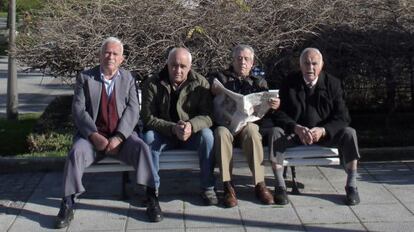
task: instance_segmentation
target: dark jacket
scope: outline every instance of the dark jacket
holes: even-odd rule
[[[251,93],[266,91],[268,91],[268,86],[267,82],[264,78],[250,74],[249,76],[241,80],[237,78],[237,74],[234,72],[232,67],[221,72],[216,72],[209,75],[209,80],[211,84],[214,78],[216,78],[228,89],[234,92],[239,93],[243,95],[247,95]]]
[[[312,119],[319,119],[312,126],[324,127],[327,133],[328,138],[333,136],[340,130],[349,125],[350,121],[349,113],[344,100],[344,96],[340,80],[331,75],[324,72],[321,72],[314,88],[314,96],[315,101],[311,103],[314,108],[317,115],[312,115]],[[288,77],[282,84],[280,91],[281,105],[280,109],[282,112],[273,114],[273,120],[276,125],[282,127],[289,133],[293,133],[294,126],[298,123],[305,112],[306,108],[306,87],[301,72]],[[309,127],[311,125],[301,125]]]
[[[149,78],[144,82],[142,90],[142,102],[141,115],[144,125],[144,130],[154,130],[166,136],[172,136],[172,126],[176,124],[172,119],[170,112],[170,107],[176,107],[179,119],[185,121],[190,121],[194,134],[202,129],[212,127],[212,111],[213,107],[212,98],[209,88],[211,88],[207,80],[201,75],[193,71],[189,72],[185,85],[180,92],[176,106],[170,106],[171,86],[169,79],[167,65],[159,74]]]

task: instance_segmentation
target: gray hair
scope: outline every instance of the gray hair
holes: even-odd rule
[[[106,45],[109,43],[116,43],[120,45],[121,51],[121,55],[123,55],[123,51],[124,49],[123,44],[120,39],[119,39],[115,37],[109,37],[107,38],[103,41],[101,45],[100,52],[102,54],[104,50]]]
[[[175,47],[169,51],[167,61],[167,65],[170,60],[172,56],[173,55],[174,55],[177,50],[180,49],[184,49],[188,54],[189,60],[191,65],[192,61],[192,56],[190,52],[187,48],[183,47]]]
[[[253,48],[250,45],[240,44],[236,46],[235,46],[232,51],[232,57],[233,59],[237,57],[236,56],[242,51],[245,50],[249,50],[252,54],[253,57],[252,58],[254,59],[255,52]]]
[[[309,48],[306,48],[301,52],[300,57],[300,64],[302,64],[304,57],[307,53],[312,52],[316,52],[319,56],[320,54],[320,56],[323,62],[323,58],[322,54],[319,49],[311,47],[307,47]]]

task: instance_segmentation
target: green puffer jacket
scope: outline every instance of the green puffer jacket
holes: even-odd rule
[[[172,127],[176,122],[171,121],[170,110],[170,100],[171,86],[169,82],[168,71],[166,66],[159,74],[149,78],[145,81],[142,87],[142,102],[141,115],[144,125],[144,131],[150,130],[154,130],[166,136],[173,136],[172,131]],[[210,86],[207,80],[201,75],[191,70],[188,75],[187,82],[181,91],[177,103],[177,111],[180,120],[187,121],[190,121],[194,134],[202,129],[212,127],[212,111],[213,109],[212,96],[210,92]]]

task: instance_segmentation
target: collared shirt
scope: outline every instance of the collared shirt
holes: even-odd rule
[[[318,76],[316,79],[310,82],[307,82],[305,78],[303,78],[305,83],[307,87],[311,88],[315,86],[318,80]]]
[[[101,74],[100,76],[102,81],[103,81],[107,95],[109,96],[107,97],[111,97],[111,95],[113,91],[115,83],[115,81],[120,75],[119,69],[114,76],[109,80],[104,78],[106,77],[104,75],[101,70]]]

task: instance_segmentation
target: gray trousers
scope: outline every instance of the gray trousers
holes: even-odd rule
[[[85,189],[82,183],[82,177],[85,169],[92,164],[104,156],[98,154],[89,140],[80,137],[76,137],[71,149],[68,154],[65,165],[63,176],[63,196],[69,196],[73,194],[79,195],[85,191]],[[136,178],[137,184],[143,185],[155,188],[155,179],[156,171],[153,165],[151,153],[148,147],[138,136],[134,131],[121,145],[122,146],[118,154],[110,157],[112,157],[122,161],[125,163],[134,167],[136,171]]]
[[[329,139],[319,141],[316,145],[338,148],[340,158],[344,164],[354,160],[358,160],[360,157],[356,132],[353,128],[349,127],[345,127],[336,134]],[[297,146],[302,144],[297,135],[291,134],[286,135],[283,129],[278,127],[273,127],[268,133],[268,141],[273,141],[269,146],[271,158],[270,156],[271,161],[277,164],[283,164],[284,159],[283,154],[286,148]]]

